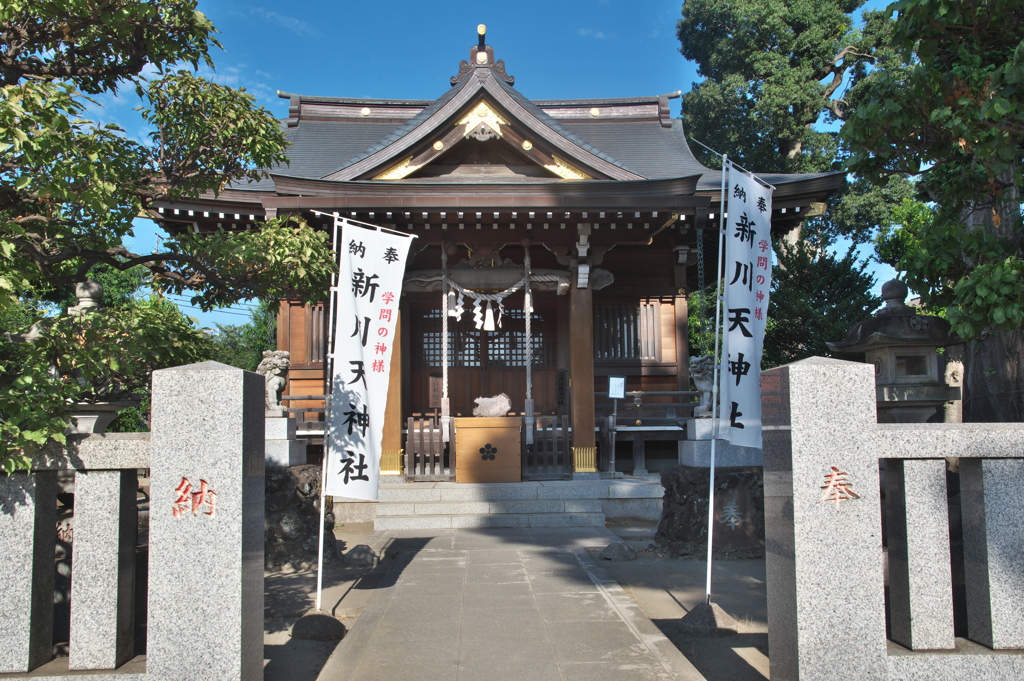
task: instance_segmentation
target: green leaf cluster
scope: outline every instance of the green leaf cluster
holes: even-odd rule
[[[780,239],[775,245],[777,262],[774,268],[762,359],[762,368],[769,368],[813,356],[838,357],[846,359],[863,359],[834,353],[828,349],[826,343],[844,339],[850,327],[868,317],[882,303],[881,299],[870,292],[875,282],[873,275],[868,271],[869,262],[858,258],[853,244],[841,257],[803,240],[792,242]],[[713,284],[702,291],[694,291],[688,298],[688,339],[691,356],[714,354],[716,290]]]
[[[195,304],[206,310],[248,299],[319,298],[334,266],[326,237],[301,223],[275,219],[259,230],[193,234],[181,223],[161,224],[171,233],[160,253],[130,253],[123,244],[137,216],[161,219],[154,207],[162,203],[215,196],[227,186],[262,179],[266,168],[286,162],[286,143],[279,123],[248,94],[195,75],[199,64],[213,65],[209,50],[218,46],[213,25],[196,7],[196,0],[7,0],[0,5],[0,323],[8,332],[22,332],[55,304],[65,305],[74,283],[116,272],[129,273],[123,285],[107,289],[109,308],[79,317],[55,316],[42,325],[42,338],[28,346],[7,344],[0,350],[0,459],[6,467],[26,465],[32,448],[62,437],[69,402],[108,400],[138,392],[152,369],[207,357],[210,345],[177,310],[158,297],[136,301],[130,281],[143,280],[158,290],[190,294]],[[116,126],[89,121],[86,111],[100,104],[96,95],[139,96],[139,113],[151,132],[146,140],[135,139]]]
[[[762,367],[768,368],[814,356],[852,358],[831,352],[825,344],[843,339],[854,324],[867,318],[882,303],[881,299],[870,292],[875,279],[867,270],[869,262],[858,260],[853,244],[842,257],[814,247],[806,241],[790,242],[781,239],[776,245],[777,265],[773,270],[772,289],[764,345]]]
[[[148,388],[151,370],[204,360],[210,355],[210,341],[173,304],[157,295],[119,307],[97,308],[76,316],[65,314],[44,319],[35,326],[40,336],[32,342],[18,345],[19,354],[0,363],[0,463],[11,461],[20,466],[32,451],[50,441],[62,442],[70,408],[73,404],[117,401],[132,397]]]
[[[854,15],[864,0],[781,0],[773,3],[756,0],[685,0],[677,30],[683,56],[697,62],[702,80],[683,96],[683,117],[688,136],[727,153],[732,161],[761,173],[817,173],[843,170],[848,151],[836,131],[817,128],[818,124],[844,122],[851,105],[858,100],[861,85],[881,70],[900,67],[900,54],[890,46],[894,23],[889,12],[863,12],[861,26],[855,26]],[[829,199],[827,215],[806,221],[802,227],[804,237],[820,248],[830,246],[841,236],[859,243],[870,241],[878,227],[890,224],[889,210],[913,193],[905,177],[895,177],[884,187],[856,179]],[[720,157],[695,147],[698,158],[708,167],[719,167]]]
[[[858,175],[880,184],[895,174],[917,175],[918,198],[930,206],[904,204],[896,216],[897,229],[882,233],[880,255],[906,272],[906,283],[922,294],[925,304],[947,308],[955,331],[965,338],[982,338],[994,331],[1019,329],[1024,318],[1022,294],[1022,204],[1024,145],[1024,7],[1012,0],[970,0],[954,3],[941,0],[903,0],[890,7],[899,13],[893,43],[901,50],[906,67],[879,72],[865,85],[841,136],[852,151],[850,166]]]
[[[278,304],[274,302],[260,301],[247,323],[240,325],[217,325],[216,332],[210,339],[212,347],[210,359],[254,372],[262,360],[264,351],[276,349],[276,336]]]
[[[776,3],[754,0],[685,0],[677,30],[683,56],[696,62],[704,79],[684,96],[683,116],[690,136],[713,142],[722,149],[752,163],[760,172],[818,172],[832,168],[838,149],[834,133],[816,131],[811,127],[824,114],[834,119],[845,118],[843,94],[850,79],[859,80],[887,35],[888,25],[876,14],[863,30],[854,30],[851,14],[863,4],[863,0],[788,0]]]

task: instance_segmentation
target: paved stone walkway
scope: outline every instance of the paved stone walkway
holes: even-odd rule
[[[702,677],[587,551],[587,547],[602,547],[619,538],[606,528],[521,528],[511,529],[412,530],[375,533],[371,538],[374,548],[396,558],[347,637],[341,642],[320,673],[319,681],[394,681],[401,678],[422,681],[637,681],[670,680],[703,681]]]

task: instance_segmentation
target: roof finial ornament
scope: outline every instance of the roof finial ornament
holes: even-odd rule
[[[450,79],[451,86],[455,86],[461,82],[477,68],[488,68],[498,77],[510,85],[514,85],[514,78],[506,74],[504,60],[494,60],[493,48],[486,44],[486,25],[480,23],[477,27],[478,39],[478,44],[471,48],[469,61],[460,61],[458,74]]]

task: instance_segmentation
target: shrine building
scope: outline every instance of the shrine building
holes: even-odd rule
[[[226,188],[219,195],[159,206],[169,229],[243,229],[276,215],[295,214],[331,235],[334,215],[414,235],[399,310],[400,347],[393,353],[381,471],[417,480],[457,480],[459,439],[477,446],[470,418],[476,398],[507,394],[522,464],[511,479],[567,479],[577,474],[612,473],[614,441],[606,438],[608,376],[625,376],[627,393],[641,391],[647,404],[673,400],[672,392],[690,391],[687,295],[715,281],[722,173],[699,164],[688,146],[681,119],[670,116],[670,105],[681,92],[609,99],[532,100],[522,95],[480,30],[479,40],[437,100],[362,99],[278,93],[289,100],[289,115],[281,123],[289,142],[289,164],[270,169],[268,180]],[[322,303],[281,302],[277,348],[291,352],[285,402],[299,420],[299,435],[321,444],[327,379],[329,294]],[[840,173],[757,176],[773,186],[772,232],[787,232],[823,209],[825,199],[845,181]],[[460,291],[461,317],[452,317],[441,289],[450,283]],[[452,427],[447,443],[442,436],[442,393],[448,394]],[[524,312],[523,277],[529,276],[533,312]]]

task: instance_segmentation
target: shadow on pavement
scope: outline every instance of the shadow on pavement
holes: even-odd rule
[[[700,672],[707,681],[764,681],[769,678],[768,639],[767,633],[742,633],[730,636],[714,638],[692,636],[680,633],[678,627],[678,619],[663,620],[653,620],[658,627]]]

